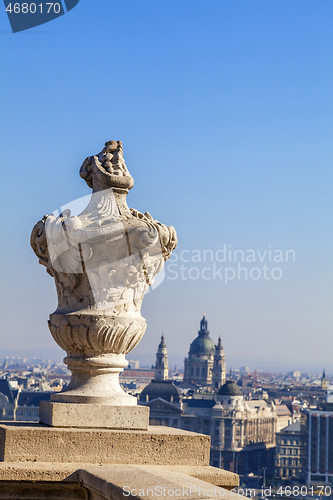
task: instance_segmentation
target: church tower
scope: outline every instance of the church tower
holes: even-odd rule
[[[327,389],[327,383],[325,371],[325,369],[324,367],[322,376],[321,381],[321,389],[324,391],[328,390]]]
[[[168,357],[166,345],[164,341],[164,336],[162,333],[161,340],[161,341],[158,347],[158,350],[156,354],[155,375],[155,380],[158,381],[164,381],[168,380],[169,373],[168,362]]]
[[[222,385],[224,385],[226,377],[225,366],[225,357],[220,334],[216,348],[214,357],[214,361],[212,373],[212,388],[217,391],[219,390]]]
[[[192,383],[206,387],[212,387],[212,372],[215,349],[215,345],[212,339],[209,337],[208,324],[205,314],[200,322],[200,330],[198,331],[198,335],[191,344],[190,347],[188,356],[185,360],[184,365],[185,368],[184,373],[184,382]]]

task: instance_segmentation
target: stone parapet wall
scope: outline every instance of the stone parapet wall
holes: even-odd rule
[[[229,490],[238,486],[240,478],[236,474],[209,466],[210,437],[203,435],[166,427],[153,427],[146,431],[124,431],[100,429],[83,429],[53,428],[38,424],[17,424],[8,422],[4,425],[0,425],[0,500],[82,500],[107,500],[133,498],[221,498],[230,499],[239,496]]]
[[[58,428],[30,423],[21,426],[14,423],[7,423],[6,425],[0,424],[0,461],[17,462],[23,461],[38,462],[82,463],[125,464],[182,465],[204,466],[209,465],[210,443],[209,436],[167,427],[151,426],[148,431],[97,429]]]
[[[0,500],[108,500],[132,498],[153,499],[157,497],[164,499],[177,498],[181,500],[185,498],[202,499],[224,498],[226,500],[239,500],[240,496],[236,493],[238,484],[238,475],[210,467],[203,467],[119,465],[98,466],[89,464],[63,478],[69,471],[61,464],[53,465],[51,469],[47,464],[40,464],[36,467],[28,463],[17,465],[13,464],[11,468],[0,467]]]

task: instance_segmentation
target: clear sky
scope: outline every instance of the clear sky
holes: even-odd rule
[[[180,244],[171,264],[166,266],[164,282],[145,297],[142,312],[148,323],[147,333],[129,358],[155,352],[163,329],[169,352],[186,354],[205,309],[213,341],[221,334],[229,369],[228,357],[258,358],[265,362],[286,358],[294,368],[314,360],[331,374],[333,370],[332,259],[333,249],[332,232],[333,4],[331,0],[98,0],[81,0],[71,12],[47,24],[13,35],[4,8],[0,6],[1,81],[1,325],[0,348],[55,347],[47,326],[48,315],[56,308],[55,285],[28,246],[32,227],[44,215],[90,191],[77,172],[86,156],[98,153],[108,139],[123,140],[125,162],[136,182],[127,199],[130,207],[149,212],[160,221],[176,228]],[[238,280],[239,251],[236,262],[223,262],[223,250],[242,250],[245,261]],[[230,280],[225,280],[225,267]]]

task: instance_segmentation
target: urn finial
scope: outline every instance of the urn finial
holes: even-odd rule
[[[105,143],[105,146],[100,153],[86,158],[80,169],[80,175],[86,182],[91,189],[95,192],[111,188],[119,189],[127,192],[134,186],[134,181],[127,168],[123,156],[123,147],[121,141],[114,141],[112,140]]]
[[[141,304],[145,293],[177,244],[176,230],[157,221],[147,212],[143,213],[128,208],[126,201],[127,191],[133,187],[134,181],[126,166],[121,141],[108,141],[100,153],[85,160],[80,168],[80,175],[92,190],[90,201],[81,213],[72,216],[70,210],[64,210],[59,214],[47,215],[35,225],[31,237],[31,245],[41,264],[46,266],[48,273],[54,277],[58,296],[58,308],[50,315],[49,326],[53,339],[68,353],[64,361],[72,372],[72,378],[67,388],[60,393],[53,395],[50,404],[81,404],[81,415],[85,414],[82,406],[97,403],[108,407],[136,405],[136,399],[128,395],[120,388],[118,378],[120,372],[127,364],[125,354],[129,352],[138,344],[146,329],[146,323],[141,314]],[[54,420],[42,412],[44,422],[54,424]]]

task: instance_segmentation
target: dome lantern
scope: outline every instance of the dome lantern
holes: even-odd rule
[[[204,314],[203,318],[200,322],[200,330],[198,331],[198,335],[191,344],[189,352],[190,355],[196,354],[197,355],[205,355],[210,356],[215,354],[215,345],[213,341],[209,336],[208,323]]]

